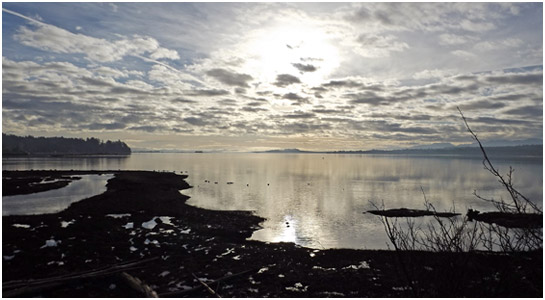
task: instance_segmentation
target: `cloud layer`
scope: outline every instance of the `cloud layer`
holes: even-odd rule
[[[142,148],[209,148],[247,150],[262,148],[361,149],[410,146],[415,143],[450,142],[469,142],[456,108],[460,107],[480,137],[494,139],[540,138],[542,134],[542,29],[534,26],[542,23],[541,4],[496,4],[492,3],[322,4],[170,4],[151,6],[147,4],[116,4],[116,8],[102,4],[68,4],[6,3],[4,7],[3,46],[3,132],[19,134],[115,137],[128,140],[131,146]],[[285,23],[296,27],[291,31],[279,31]],[[76,8],[85,5],[89,13],[85,16]]]

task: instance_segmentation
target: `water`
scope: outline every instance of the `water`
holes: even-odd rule
[[[491,205],[477,199],[473,194],[474,189],[482,196],[497,199],[509,199],[502,187],[493,176],[483,169],[480,159],[468,159],[452,157],[438,157],[300,154],[179,154],[137,153],[125,158],[87,158],[83,159],[65,158],[3,159],[3,169],[30,169],[135,170],[165,170],[188,173],[188,182],[195,187],[181,192],[190,196],[188,204],[211,209],[236,210],[251,210],[267,219],[263,225],[264,229],[255,232],[251,239],[266,241],[288,241],[315,248],[385,249],[387,243],[382,225],[378,217],[362,213],[373,208],[370,202],[383,203],[388,208],[423,208],[422,187],[427,198],[439,210],[448,210],[455,206],[457,211],[464,212],[469,208],[485,211],[494,209]],[[493,161],[503,174],[507,172],[510,165],[515,168],[514,181],[516,187],[528,197],[542,203],[543,191],[542,158],[505,161]]]
[[[106,191],[106,182],[114,175],[78,175],[81,179],[72,181],[64,188],[57,189],[36,193],[23,195],[5,196],[2,197],[2,215],[27,215],[49,213],[57,213],[67,208],[70,204],[89,197],[100,194]]]

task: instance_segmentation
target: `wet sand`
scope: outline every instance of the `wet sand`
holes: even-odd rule
[[[207,283],[210,289],[223,297],[524,297],[542,297],[542,252],[503,255],[488,253],[457,253],[404,252],[340,249],[314,250],[287,243],[268,243],[246,240],[263,220],[250,212],[206,210],[187,205],[185,196],[179,191],[191,187],[183,180],[188,176],[169,173],[135,171],[3,171],[3,187],[13,191],[13,185],[24,177],[54,177],[101,173],[115,175],[108,183],[106,192],[73,204],[67,209],[57,214],[3,217],[3,295],[54,297],[143,297],[142,293],[131,287],[123,277],[121,271],[105,275],[62,281],[32,289],[24,289],[24,284],[14,285],[15,281],[56,277],[118,265],[125,262],[144,261],[136,267],[122,270],[142,281],[161,297],[215,297],[202,283]],[[224,277],[220,283],[214,281]],[[400,260],[406,268],[401,268]]]

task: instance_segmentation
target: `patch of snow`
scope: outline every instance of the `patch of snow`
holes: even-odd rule
[[[180,233],[183,234],[189,234],[191,232],[191,228],[189,228],[185,230],[180,230]]]
[[[329,292],[330,291],[325,291],[320,294],[322,294],[326,295],[328,297],[345,297],[345,294],[338,292],[333,291]]]
[[[265,268],[261,268],[258,272],[258,274],[264,273],[265,272],[269,270],[269,268],[267,267],[263,267]]]
[[[253,293],[257,293],[260,291],[258,289],[248,288],[248,291]]]
[[[169,274],[171,273],[168,271],[164,271],[157,276],[162,277],[164,277],[168,275]]]
[[[61,227],[64,228],[68,227],[70,225],[75,223],[75,221],[73,218],[72,220],[67,222],[68,221],[61,221]]]
[[[369,264],[365,261],[361,261],[359,265],[351,265],[341,268],[344,269],[356,269],[354,270],[363,269],[370,269],[370,268]]]
[[[315,253],[310,253],[309,256],[311,257],[315,257]]]
[[[109,289],[112,290],[116,288],[116,285],[112,283],[112,284],[109,285]]]
[[[89,259],[85,260],[85,263],[89,263],[92,262],[92,259]]]
[[[27,229],[31,227],[30,225],[26,224],[12,224],[13,227],[19,228],[23,228]]]
[[[236,255],[238,256],[235,256],[231,259],[236,260],[238,260],[236,261],[241,260],[241,255]]]
[[[311,269],[316,270],[331,271],[336,271],[336,268],[326,268],[319,266],[313,266],[313,268]]]
[[[283,278],[286,276],[282,274],[279,274],[278,276],[279,278]]]
[[[230,254],[230,253],[234,253],[234,249],[236,248],[228,248],[227,247],[226,252],[223,253],[219,256],[224,256]]]
[[[11,260],[16,256],[14,255],[9,256],[5,255],[4,257],[3,255],[4,260],[8,261]]]
[[[129,213],[126,213],[122,214],[108,214],[106,215],[107,217],[118,218],[130,217],[132,215]]]
[[[286,287],[285,289],[289,291],[298,292],[306,292],[308,288],[308,286],[302,286],[304,285],[298,282],[299,283],[295,283],[294,287]]]
[[[58,241],[58,242],[53,239],[49,239],[51,240],[46,240],[44,245],[41,247],[40,248],[40,249],[48,247],[57,247],[58,243],[60,243],[60,241]]]
[[[173,217],[164,216],[160,216],[159,219],[165,224],[173,226],[175,225],[171,222],[171,219],[173,219]]]
[[[133,252],[137,250],[139,250],[133,246],[132,246],[128,249],[132,252]]]
[[[150,230],[154,228],[158,224],[155,221],[155,217],[149,221],[145,222],[142,223],[142,227],[146,229],[150,229]]]
[[[147,244],[152,244],[157,245],[160,243],[156,240],[152,240],[146,239],[144,242],[144,244],[149,245]]]
[[[133,229],[134,227],[134,223],[132,222],[128,222],[128,223],[122,226],[123,227],[126,229]]]

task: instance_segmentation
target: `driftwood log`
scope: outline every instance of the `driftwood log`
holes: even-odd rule
[[[140,293],[143,297],[150,298],[158,298],[158,296],[156,292],[148,285],[143,282],[138,278],[131,275],[125,272],[123,272],[118,275],[130,286],[130,287]]]
[[[519,213],[495,212],[486,212],[482,213],[477,210],[469,209],[467,215],[469,221],[477,221],[490,224],[496,224],[503,227],[510,228],[522,228],[535,229],[543,227],[543,214]]]
[[[118,273],[139,268],[142,264],[156,260],[158,257],[146,259],[143,260],[131,261],[82,272],[53,277],[39,279],[19,280],[6,282],[2,284],[2,297],[16,297],[27,294],[34,293],[44,290],[53,288],[78,280],[104,276],[107,276]]]
[[[448,217],[448,218],[460,215],[459,213],[443,212],[438,212],[427,210],[423,210],[403,208],[397,208],[399,209],[377,210],[370,210],[366,212],[369,213],[386,217],[416,217],[429,216],[444,217]]]

